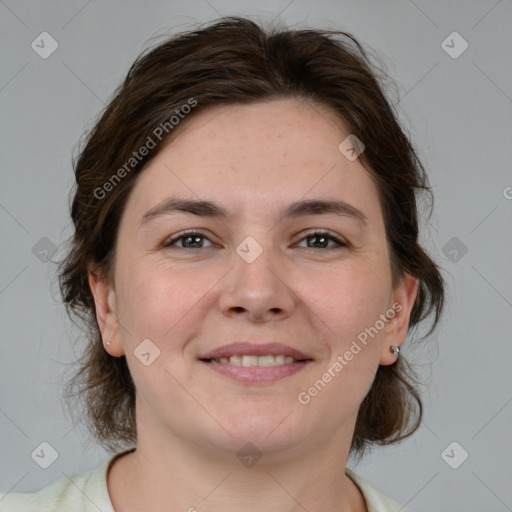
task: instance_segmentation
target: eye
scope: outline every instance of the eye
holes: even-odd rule
[[[209,240],[204,234],[194,231],[187,231],[185,232],[181,232],[173,237],[168,239],[164,242],[163,247],[171,247],[176,246],[179,248],[204,248],[202,240]],[[315,239],[319,242],[316,244],[308,244],[307,248],[318,249],[332,249],[337,247],[328,247],[329,241],[334,241],[338,247],[348,247],[348,244],[338,237],[327,232],[321,231],[314,231],[305,234],[301,240]],[[179,247],[175,244],[180,241],[185,241]]]
[[[209,240],[206,236],[201,233],[193,231],[189,231],[187,232],[182,232],[169,239],[164,242],[163,247],[168,247],[175,246],[177,241],[183,240],[186,242],[177,248],[202,248],[201,240],[204,239]]]
[[[337,247],[328,247],[329,241],[333,241],[340,247],[348,247],[348,244],[338,237],[327,232],[318,231],[314,231],[305,234],[301,240],[314,239],[318,241],[316,245],[314,244],[312,245],[308,243],[308,248],[321,248],[332,249]]]

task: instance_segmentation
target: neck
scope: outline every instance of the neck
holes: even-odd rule
[[[309,445],[276,452],[265,452],[259,460],[246,457],[238,458],[236,450],[230,451],[210,446],[206,449],[188,440],[170,435],[169,431],[161,432],[138,425],[138,437],[137,448],[134,452],[119,458],[112,464],[107,479],[107,484],[112,503],[116,512],[135,511],[152,512],[170,510],[224,512],[238,511],[250,512],[264,510],[271,512],[311,512],[322,511],[367,512],[366,504],[357,486],[345,473],[349,446],[339,439],[352,439],[342,432],[336,438],[313,446]]]

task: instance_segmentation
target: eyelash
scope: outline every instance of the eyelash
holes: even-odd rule
[[[167,239],[164,243],[162,247],[168,248],[173,247],[175,242],[177,242],[182,239],[195,236],[197,237],[204,238],[209,240],[207,236],[199,232],[193,231],[184,231],[186,232],[181,232],[172,238]],[[299,241],[317,236],[326,238],[334,241],[341,247],[348,247],[349,245],[337,236],[333,235],[328,232],[322,231],[312,231],[304,234],[302,238]],[[331,249],[335,249],[332,247],[326,247],[322,248],[319,248],[324,250]],[[179,247],[177,248],[184,249],[193,249],[195,248]],[[307,249],[316,249],[313,247],[307,247]]]

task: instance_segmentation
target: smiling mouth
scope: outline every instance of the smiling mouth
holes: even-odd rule
[[[236,354],[229,357],[225,356],[216,358],[202,358],[198,360],[207,367],[219,374],[239,382],[245,385],[268,385],[296,374],[311,364],[314,360],[309,358],[301,360],[282,354],[268,354],[260,356],[241,354]]]
[[[241,355],[233,355],[229,357],[222,357],[207,359],[201,359],[202,361],[220,364],[230,364],[234,366],[251,367],[270,367],[288,365],[301,362],[312,361],[312,359],[297,360],[290,356],[286,356],[282,354],[269,354],[261,356],[247,355],[239,354]]]

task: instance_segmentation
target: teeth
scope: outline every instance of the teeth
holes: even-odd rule
[[[259,361],[258,362],[259,358],[260,357],[256,356],[243,355],[242,358],[242,366],[246,367],[253,366],[257,366]]]
[[[233,365],[240,366],[242,365],[242,356],[236,355],[229,357],[229,363]],[[216,359],[215,361],[217,361]]]
[[[270,355],[259,356],[247,355],[235,355],[228,358],[226,357],[222,357],[211,360],[214,362],[224,364],[229,363],[236,366],[242,366],[246,367],[255,366],[267,367],[287,364],[291,364],[295,361],[293,357],[282,355]]]
[[[261,356],[257,357],[257,361],[259,366],[273,366],[275,363],[275,359],[273,355],[267,355],[265,356]]]

